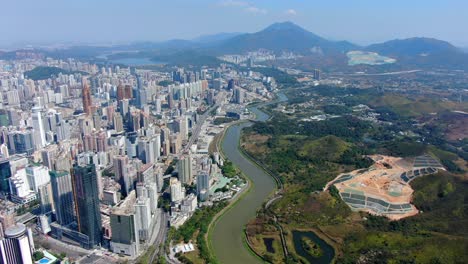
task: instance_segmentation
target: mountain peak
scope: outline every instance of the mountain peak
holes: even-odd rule
[[[391,40],[383,43],[370,45],[366,49],[387,55],[398,55],[402,56],[404,55],[408,56],[421,55],[435,54],[450,53],[456,53],[460,52],[460,50],[448,42],[432,38],[418,37],[414,37],[412,38]]]
[[[272,24],[261,31],[253,33],[243,34],[227,40],[220,45],[223,53],[243,53],[260,49],[266,49],[278,53],[286,51],[289,51],[301,54],[309,54],[312,49],[319,50],[323,53],[341,53],[355,47],[354,45],[346,42],[333,42],[314,34],[292,22],[288,21]]]
[[[267,30],[289,30],[293,29],[297,30],[298,29],[303,31],[307,31],[298,25],[290,21],[286,21],[284,22],[280,22],[274,23],[264,29]]]

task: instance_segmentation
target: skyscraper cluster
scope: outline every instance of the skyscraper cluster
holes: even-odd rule
[[[250,77],[232,76],[233,71],[222,64],[219,69],[205,68],[200,71],[190,71],[179,68],[170,73],[113,66],[101,67],[71,59],[65,61],[48,58],[29,61],[13,61],[11,65],[0,61],[0,68],[8,70],[0,75],[0,146],[0,202],[4,208],[23,208],[19,210],[0,210],[0,235],[4,235],[0,243],[0,255],[4,263],[30,263],[30,256],[35,250],[28,232],[16,219],[34,219],[40,233],[87,249],[102,248],[133,258],[137,257],[159,233],[159,229],[168,227],[166,222],[175,227],[182,225],[199,208],[199,202],[210,204],[212,183],[222,177],[217,165],[212,163],[208,155],[208,147],[215,134],[220,133],[222,128],[207,126],[209,114],[225,103],[234,101],[240,105],[247,101],[244,90],[260,94],[268,92],[262,81]],[[23,73],[37,65],[45,65],[65,69],[73,74],[60,73],[41,80],[29,80]],[[158,199],[170,196],[170,220],[158,206]],[[225,79],[234,79],[232,92],[223,91]],[[6,261],[14,258],[16,262]]]

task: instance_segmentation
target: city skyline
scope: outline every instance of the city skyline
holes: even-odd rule
[[[0,264],[100,263],[219,263],[226,264],[251,263],[468,263],[467,203],[468,187],[468,39],[463,25],[468,23],[468,3],[458,0],[373,1],[369,0],[290,1],[280,0],[119,0],[109,1],[18,0],[1,2],[0,39]]]
[[[244,32],[248,33],[258,31],[272,23],[284,21],[292,21],[321,36],[334,40],[347,40],[360,45],[364,45],[398,38],[419,37],[430,37],[448,41],[457,46],[468,47],[468,38],[460,25],[466,24],[468,20],[464,15],[468,10],[468,4],[460,0],[440,1],[412,1],[408,3],[400,0],[389,3],[374,3],[374,1],[334,1],[330,2],[270,1],[258,0],[254,1],[210,0],[191,1],[181,0],[167,2],[143,0],[136,4],[129,1],[101,1],[97,4],[87,0],[78,2],[63,2],[55,0],[37,1],[24,0],[3,3],[4,10],[8,10],[0,19],[0,24],[12,26],[3,28],[0,37],[0,47],[11,48],[28,45],[77,44],[118,44],[141,41],[162,41],[174,39],[192,39],[200,36],[228,32]],[[28,9],[21,8],[27,5]]]

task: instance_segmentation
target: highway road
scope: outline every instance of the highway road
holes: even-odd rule
[[[158,255],[160,247],[160,245],[164,243],[166,239],[168,230],[168,213],[162,211],[162,209],[161,208],[161,213],[159,225],[156,225],[158,229],[157,235],[153,237],[151,241],[150,242],[151,245],[155,245],[157,247],[156,248],[151,257],[150,263],[153,263],[156,258]]]
[[[190,138],[188,142],[181,153],[188,153],[189,150],[192,145],[197,141],[202,127],[204,123],[210,114],[210,112],[219,107],[226,97],[226,95],[227,95],[225,91],[220,91],[217,95],[215,101],[216,103],[207,110],[201,115],[197,121],[196,125],[192,129],[192,133]]]

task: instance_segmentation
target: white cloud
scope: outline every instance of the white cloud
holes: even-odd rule
[[[219,2],[219,5],[223,7],[229,7],[238,8],[246,12],[254,14],[266,14],[267,12],[267,10],[256,6],[251,3],[243,1],[227,0],[225,1],[223,1]]]
[[[226,7],[242,7],[249,6],[249,3],[242,1],[227,0],[219,3],[219,5]]]
[[[293,16],[297,15],[297,11],[293,9],[289,9],[285,11],[285,14],[288,15]]]
[[[243,9],[247,12],[257,14],[266,14],[267,12],[267,10],[263,9],[253,6],[250,6]]]

